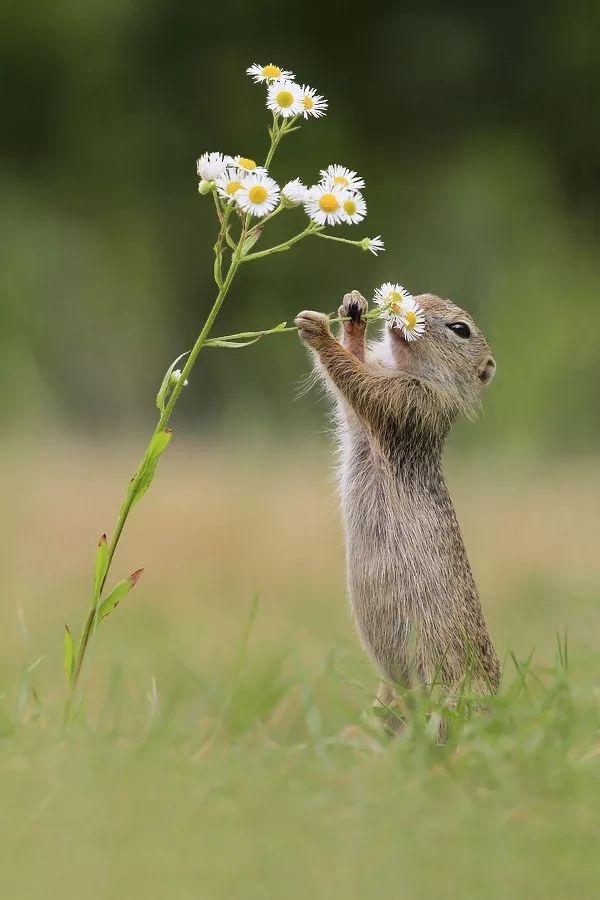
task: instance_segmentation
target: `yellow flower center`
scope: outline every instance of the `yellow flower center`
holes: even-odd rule
[[[397,314],[401,313],[402,309],[402,302],[403,298],[401,294],[395,291],[391,291],[387,296],[387,301],[389,305],[389,309],[392,313]]]
[[[412,331],[415,327],[417,323],[417,319],[416,314],[412,311],[408,311],[405,316],[405,326],[407,330]]]
[[[311,97],[307,95],[305,95],[302,101],[303,105],[306,110],[310,110],[314,108],[314,103]]]
[[[267,78],[278,78],[281,74],[281,69],[273,64],[266,65],[262,69],[262,75]]]
[[[227,194],[231,196],[243,187],[240,181],[229,181],[225,189]]]
[[[257,164],[254,160],[247,158],[240,157],[238,163],[239,167],[249,170],[255,169]]]
[[[355,201],[351,199],[347,199],[343,205],[346,213],[351,216],[355,214],[357,210],[357,207]]]
[[[334,212],[338,210],[340,205],[338,200],[333,193],[324,193],[319,200],[319,204],[320,208],[323,212],[330,213]]]
[[[260,185],[254,185],[249,189],[248,193],[248,197],[251,203],[258,205],[262,204],[267,198],[268,194],[267,190],[264,186]]]
[[[282,90],[277,93],[275,99],[278,106],[283,109],[289,108],[293,105],[294,99],[293,94],[288,90]]]
[[[341,176],[336,176],[334,179],[334,183],[339,185],[343,187],[347,187],[349,184],[349,182],[345,177]]]

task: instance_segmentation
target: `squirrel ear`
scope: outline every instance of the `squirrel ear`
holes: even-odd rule
[[[496,369],[496,364],[494,359],[490,356],[478,367],[478,377],[486,385],[491,381],[494,376]]]

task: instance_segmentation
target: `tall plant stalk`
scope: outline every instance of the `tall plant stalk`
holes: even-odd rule
[[[248,236],[249,216],[245,216],[239,238],[232,253],[226,275],[222,279],[222,259],[231,206],[221,212],[218,196],[214,193],[221,225],[215,249],[215,280],[219,289],[211,309],[182,369],[180,377],[170,386],[171,371],[165,387],[170,389],[168,396],[137,469],[129,484],[110,540],[104,549],[105,535],[101,538],[98,555],[102,557],[95,583],[88,614],[78,643],[72,652],[72,662],[67,664],[67,676],[69,692],[67,717],[78,687],[87,651],[93,634],[98,624],[103,590],[122,534],[134,504],[149,485],[143,486],[149,466],[153,469],[152,478],[159,456],[166,448],[170,436],[164,439],[164,448],[159,441],[160,452],[156,455],[157,441],[167,428],[178,400],[199,354],[204,347],[241,262],[253,257],[243,256],[243,248]],[[286,130],[285,126],[272,135],[267,161],[270,165],[277,146]],[[68,629],[66,635],[67,644],[72,639]],[[130,576],[131,588],[137,582]],[[274,252],[281,248],[275,247],[265,253]],[[65,658],[71,658],[68,652]]]
[[[263,250],[252,251],[266,224],[282,211],[301,202],[297,199],[289,200],[283,194],[277,208],[268,210],[253,224],[252,215],[257,216],[256,211],[241,209],[234,199],[218,191],[214,178],[200,182],[201,194],[212,193],[219,226],[214,252],[213,272],[217,293],[203,326],[191,350],[183,354],[171,364],[164,376],[156,400],[159,416],[136,471],[128,486],[110,540],[102,534],[96,553],[92,593],[88,611],[79,639],[75,641],[67,625],[65,630],[64,661],[68,692],[64,718],[66,723],[71,720],[81,691],[81,680],[89,650],[99,623],[111,613],[136,583],[143,570],[138,570],[117,585],[106,595],[105,588],[116,551],[133,508],[151,484],[161,455],[166,450],[171,438],[169,424],[176,405],[192,371],[199,354],[205,346],[234,348],[246,346],[267,335],[292,331],[284,322],[274,328],[211,339],[212,329],[240,266],[287,250],[307,236],[326,237],[323,224],[312,219],[304,229],[286,241]],[[270,143],[263,170],[268,169],[283,138],[297,129],[298,114],[284,119],[274,112],[272,124],[269,129]],[[356,241],[337,239],[374,253],[384,247],[379,239]],[[231,234],[235,222],[239,222],[239,234],[236,240]],[[181,371],[174,366],[185,357]]]

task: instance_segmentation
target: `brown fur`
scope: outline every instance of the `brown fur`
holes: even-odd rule
[[[346,543],[348,593],[359,633],[387,683],[442,682],[451,697],[470,669],[474,688],[484,694],[496,691],[501,670],[484,621],[481,605],[442,470],[442,449],[451,425],[459,415],[472,415],[483,387],[491,380],[496,366],[485,338],[468,314],[450,302],[428,294],[417,298],[426,314],[426,331],[421,339],[408,344],[397,330],[386,327],[381,341],[365,346],[365,324],[361,317],[368,305],[357,291],[345,295],[339,316],[352,318],[342,326],[341,343],[332,335],[327,316],[317,312],[303,311],[296,319],[301,339],[313,350],[320,373],[335,396],[337,428],[340,450],[339,485]],[[467,322],[472,337],[461,338],[447,327],[448,322]]]

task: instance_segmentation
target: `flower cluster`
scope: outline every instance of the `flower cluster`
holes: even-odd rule
[[[233,157],[215,152],[205,152],[197,162],[197,172],[201,179],[199,189],[201,193],[208,193],[214,185],[219,196],[226,202],[234,202],[241,211],[256,217],[261,217],[271,212],[279,203],[280,189],[276,182],[267,174],[267,170],[248,157],[238,156]]]
[[[390,328],[399,328],[407,341],[412,341],[421,337],[425,331],[425,318],[422,308],[412,295],[400,284],[387,282],[378,287],[374,294],[374,302],[381,310],[381,316],[385,318]]]
[[[310,218],[318,225],[356,224],[363,220],[367,213],[366,201],[360,191],[364,186],[364,180],[353,171],[341,165],[334,164],[321,171],[321,179],[319,183],[308,189],[304,203],[305,209]]]
[[[265,66],[254,64],[247,69],[247,74],[252,76],[254,83],[267,83],[267,108],[277,115],[285,119],[300,115],[306,119],[310,117],[319,118],[325,115],[329,103],[311,87],[305,84],[301,86],[294,81],[294,74],[271,63]]]
[[[246,157],[230,156],[217,152],[205,152],[197,162],[197,171],[200,178],[199,192],[206,195],[214,190],[225,208],[231,204],[244,214],[258,219],[288,207],[302,206],[312,224],[308,230],[320,231],[327,226],[359,224],[367,216],[367,205],[363,195],[364,181],[356,172],[337,163],[321,170],[319,183],[308,187],[297,177],[280,188],[265,167]],[[266,85],[266,105],[273,115],[272,139],[275,143],[301,119],[320,118],[326,114],[329,102],[310,85],[297,83],[292,72],[270,63],[266,65],[253,64],[246,70],[254,82]],[[362,241],[346,241],[376,255],[385,248],[379,235]]]
[[[197,162],[197,172],[201,179],[199,192],[208,193],[214,182],[219,197],[228,202],[233,201],[243,211],[255,217],[261,217],[272,212],[281,200],[283,205],[294,206],[303,205],[308,216],[318,226],[360,223],[367,214],[366,202],[360,190],[364,185],[364,180],[352,170],[340,165],[331,165],[320,173],[321,178],[318,184],[307,188],[298,177],[285,184],[282,189],[268,174],[265,168],[256,164],[254,160],[240,156],[232,157],[216,152],[205,152]],[[363,247],[375,254],[384,249],[381,236],[368,240],[368,246]]]

